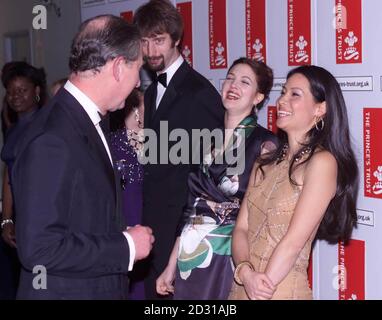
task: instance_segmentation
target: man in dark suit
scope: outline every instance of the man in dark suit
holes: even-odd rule
[[[136,10],[134,17],[134,22],[140,29],[142,36],[144,59],[148,68],[155,72],[158,77],[158,81],[154,81],[147,89],[145,95],[145,112],[144,121],[145,129],[152,129],[157,135],[158,164],[152,163],[145,164],[143,222],[152,228],[156,238],[151,256],[151,271],[145,282],[146,297],[153,299],[158,298],[155,287],[155,281],[164,269],[168,261],[176,236],[176,230],[185,206],[188,192],[187,181],[188,175],[193,166],[190,162],[178,164],[171,163],[171,159],[167,159],[169,152],[176,142],[169,142],[168,147],[161,145],[160,141],[168,141],[168,137],[162,135],[164,131],[159,128],[168,126],[168,132],[178,129],[186,130],[190,139],[189,153],[196,149],[200,150],[199,145],[191,147],[191,135],[192,129],[207,129],[211,130],[223,126],[224,111],[219,94],[209,81],[190,67],[180,54],[179,46],[183,32],[183,24],[182,17],[174,6],[168,0],[152,0]]]
[[[69,80],[48,105],[43,108],[29,127],[26,139],[21,143],[12,173],[13,189],[17,215],[16,232],[19,257],[23,267],[18,292],[18,299],[125,299],[127,290],[127,272],[132,269],[134,261],[145,258],[150,252],[154,239],[150,228],[141,226],[126,228],[119,211],[119,185],[115,176],[106,134],[102,130],[101,115],[123,107],[125,98],[139,83],[139,70],[142,64],[141,41],[139,31],[119,17],[104,15],[85,21],[73,41],[69,63],[71,70]]]

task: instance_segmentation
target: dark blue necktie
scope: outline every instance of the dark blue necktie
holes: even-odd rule
[[[110,119],[108,113],[106,115],[102,115],[99,111],[98,113],[100,117],[101,119],[101,120],[99,124],[104,134],[106,139],[108,139],[108,136],[110,132]]]

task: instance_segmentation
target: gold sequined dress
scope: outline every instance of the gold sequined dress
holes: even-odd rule
[[[298,199],[301,192],[301,188],[291,184],[288,174],[289,165],[288,161],[283,161],[277,164],[274,164],[265,168],[265,178],[256,187],[249,185],[248,202],[248,237],[250,253],[250,259],[256,271],[260,272],[264,272],[268,262],[274,250],[283,237],[286,233],[292,217]],[[314,236],[313,234],[300,253],[295,264],[288,274],[278,285],[272,299],[312,299],[312,293],[308,283],[307,271],[311,246]],[[248,299],[243,286],[239,286],[234,282],[229,299]]]

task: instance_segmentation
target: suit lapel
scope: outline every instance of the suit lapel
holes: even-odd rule
[[[93,123],[81,105],[69,93],[65,91],[66,97],[63,99],[67,108],[69,117],[75,122],[75,126],[78,130],[78,132],[87,146],[91,157],[94,159],[94,163],[100,165],[100,172],[105,172],[111,188],[114,192],[115,204],[116,205],[114,214],[114,218],[116,222],[116,226],[121,230],[124,228],[125,224],[121,215],[121,199],[120,178],[118,174],[111,163],[104,145]],[[107,136],[105,141],[109,141]],[[109,150],[111,147],[109,143]]]
[[[115,182],[114,171],[109,158],[106,150],[101,138],[98,133],[97,130],[89,117],[86,112],[76,99],[69,94],[65,89],[62,94],[61,101],[65,102],[65,109],[67,113],[71,120],[75,123],[75,127],[82,138],[84,142],[88,147],[89,152],[91,157],[95,160],[94,163],[100,164],[100,165],[104,172],[106,172],[109,181],[115,190]]]
[[[181,94],[181,90],[184,80],[184,79],[191,68],[185,60],[175,73],[169,83],[159,105],[157,109],[154,113],[152,120],[151,127],[154,128],[158,126],[160,120],[166,120],[168,119],[167,115],[171,109],[175,106],[174,102],[179,94]],[[153,99],[150,104],[153,111],[155,110],[156,102],[156,85],[154,82],[153,87],[155,87],[155,93],[153,92]]]
[[[153,125],[156,126],[162,118],[163,119],[167,119],[166,115],[174,105],[173,102],[177,96],[177,92],[174,85],[169,84],[154,115],[153,118]]]
[[[152,127],[152,120],[154,116],[156,108],[156,98],[157,90],[156,83],[152,83],[147,89],[145,93],[144,100],[145,107],[144,110],[144,125],[147,129]]]

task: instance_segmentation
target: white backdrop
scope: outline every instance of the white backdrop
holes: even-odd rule
[[[354,77],[368,77],[369,83],[367,91],[349,87],[343,91],[347,105],[352,137],[360,171],[360,187],[358,204],[360,224],[353,234],[353,239],[364,241],[365,256],[356,257],[357,262],[365,260],[364,269],[353,269],[346,275],[350,288],[355,282],[364,284],[366,299],[382,299],[382,256],[378,248],[382,239],[382,227],[379,223],[382,209],[382,198],[364,197],[364,160],[363,108],[382,108],[381,78],[382,26],[382,0],[362,0],[363,63],[354,64],[336,64],[336,53],[335,30],[333,26],[335,0],[311,0],[312,63],[325,67],[341,81],[345,77],[350,81]],[[274,71],[275,76],[280,83],[292,67],[288,67],[287,34],[287,0],[266,0],[266,21],[267,63]],[[218,90],[226,73],[226,69],[211,70],[209,64],[208,0],[174,1],[172,3],[192,2],[193,44],[193,67],[211,80]],[[337,245],[328,245],[322,241],[315,245],[313,256],[313,290],[315,299],[339,299],[337,266],[339,262]],[[239,56],[245,56],[245,0],[221,0],[226,2],[228,66]],[[134,10],[146,1],[139,0],[105,1],[86,1],[82,0],[82,20],[104,13],[119,14],[124,11]],[[267,126],[267,113],[264,109],[259,116],[259,121],[262,125]],[[271,92],[270,105],[274,105],[280,91],[275,90]],[[353,299],[359,298],[364,293],[353,291]],[[374,127],[374,135],[381,134],[382,129]],[[382,151],[378,163],[382,167]],[[380,115],[379,120],[382,126],[382,120]],[[90,2],[92,6],[86,6]]]

